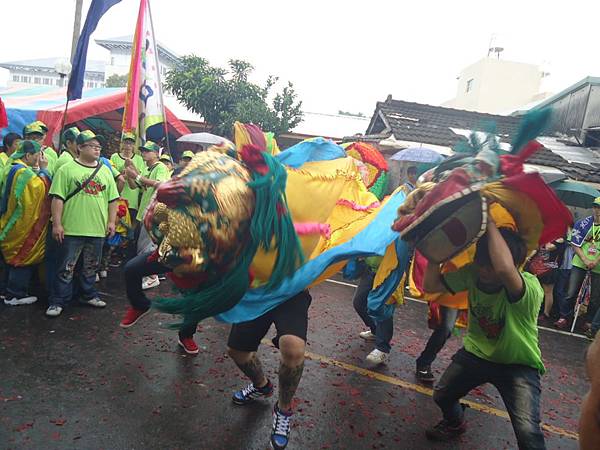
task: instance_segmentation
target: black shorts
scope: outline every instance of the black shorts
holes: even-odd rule
[[[312,298],[306,289],[265,314],[253,320],[232,325],[228,340],[228,347],[240,351],[253,352],[257,351],[262,339],[267,333],[272,324],[275,324],[277,334],[273,341],[276,346],[278,346],[279,337],[286,335],[292,335],[300,338],[306,342],[308,319],[308,311]]]

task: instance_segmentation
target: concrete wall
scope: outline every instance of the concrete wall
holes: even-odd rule
[[[111,51],[109,63],[105,69],[105,80],[113,74],[124,75],[129,73],[131,56],[130,50],[115,49]],[[164,82],[166,71],[171,68],[171,64],[167,62],[162,58],[159,61],[161,72],[161,78]]]
[[[464,69],[459,76],[456,97],[442,105],[448,107],[495,114],[507,113],[533,101],[540,92],[542,73],[537,65],[501,60],[490,57],[481,60]],[[467,85],[471,79],[471,88],[467,93]]]

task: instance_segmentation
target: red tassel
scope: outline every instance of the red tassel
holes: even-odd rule
[[[537,141],[533,140],[526,144],[518,154],[501,155],[500,158],[501,170],[502,174],[508,177],[517,175],[523,172],[523,165],[532,155],[544,146]]]
[[[261,149],[257,146],[252,144],[244,145],[240,152],[241,159],[253,172],[257,172],[261,175],[265,175],[268,173],[269,169],[264,160]]]

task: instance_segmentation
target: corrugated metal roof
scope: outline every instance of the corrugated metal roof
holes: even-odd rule
[[[63,57],[52,57],[50,58],[43,58],[6,62],[0,63],[0,67],[10,69],[16,66],[38,68],[52,69],[53,71],[57,62],[66,59]],[[107,64],[105,61],[95,60],[88,60],[86,64],[86,72],[99,72],[103,73]]]

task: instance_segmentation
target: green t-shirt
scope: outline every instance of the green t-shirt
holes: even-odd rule
[[[464,342],[465,350],[480,358],[496,363],[505,364],[518,364],[533,367],[543,374],[545,371],[538,342],[538,333],[537,318],[544,296],[543,290],[536,276],[526,272],[521,273],[526,288],[521,300],[511,303],[505,289],[490,294],[482,291],[477,285],[477,268],[471,265],[462,269],[444,275],[444,280],[448,288],[455,292],[468,291],[468,327]]]
[[[106,236],[106,229],[108,221],[108,204],[118,199],[119,195],[113,175],[106,165],[99,162],[102,166],[85,188],[81,190],[64,204],[62,219],[62,223],[65,235],[71,236],[102,237]],[[74,160],[63,165],[55,174],[49,193],[64,200],[93,173],[96,167],[85,166]]]
[[[591,229],[588,233],[581,247],[584,255],[589,259],[593,261],[598,259],[600,263],[599,255],[600,257],[600,224],[593,224]],[[588,270],[579,256],[576,253],[573,258],[573,266],[586,270]],[[600,264],[597,264],[592,270],[593,273],[600,273]]]
[[[121,197],[127,200],[130,207],[128,208],[137,210],[139,205],[140,193],[140,189],[138,188],[132,189],[127,182],[126,182],[121,193]],[[111,156],[110,160],[119,172],[123,173],[125,169],[125,159],[119,153],[115,153]],[[133,163],[139,173],[145,174],[146,166],[142,158],[139,154],[134,154],[132,158]]]
[[[166,165],[159,161],[152,167],[148,169],[144,177],[156,181],[165,181],[170,178],[169,171]],[[144,187],[142,190],[142,195],[136,219],[142,222],[145,211],[149,204],[155,190],[153,187]]]
[[[72,162],[74,159],[70,152],[66,150],[64,150],[58,158],[54,167],[54,172],[57,172],[59,168],[66,164],[67,163]]]
[[[56,164],[58,159],[58,155],[54,149],[50,147],[45,147],[43,150],[46,158],[48,162],[47,170],[50,175],[53,176],[56,170]]]

